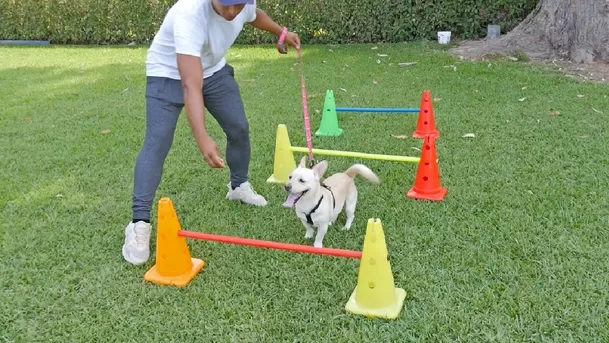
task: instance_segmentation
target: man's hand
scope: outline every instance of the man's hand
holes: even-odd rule
[[[200,148],[201,151],[205,160],[211,168],[224,168],[224,161],[220,156],[220,152],[214,140],[210,136],[206,135],[201,139],[202,146]]]
[[[286,35],[285,40],[284,42],[289,45],[292,46],[297,49],[300,49],[300,42],[299,37],[296,33],[290,32],[289,31]]]
[[[177,62],[183,88],[184,102],[186,109],[188,119],[194,136],[200,151],[202,153],[205,160],[211,168],[224,168],[224,163],[220,156],[219,149],[213,140],[208,134],[205,127],[204,104],[202,91],[203,83],[203,72],[200,58],[188,55],[177,54]]]

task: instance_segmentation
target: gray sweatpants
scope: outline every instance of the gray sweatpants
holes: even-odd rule
[[[167,78],[153,77],[148,77],[146,88],[146,130],[144,143],[137,157],[134,174],[134,184],[132,204],[133,220],[150,220],[150,214],[152,202],[161,179],[164,162],[172,144],[178,117],[184,107],[183,90],[180,81]],[[204,105],[209,113],[215,118],[227,136],[226,159],[230,172],[230,181],[233,188],[248,180],[248,172],[250,157],[249,127],[238,86],[234,78],[234,69],[228,64],[223,68],[204,80],[203,93]]]

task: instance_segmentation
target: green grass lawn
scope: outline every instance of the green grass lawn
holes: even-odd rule
[[[431,44],[402,45],[327,46],[303,47],[312,130],[317,130],[326,89],[333,89],[338,106],[393,107],[418,107],[422,90],[431,89],[440,137],[437,142],[442,184],[449,189],[444,202],[422,202],[403,197],[414,181],[417,164],[330,157],[329,173],[341,171],[354,162],[364,162],[378,173],[383,182],[377,186],[358,180],[360,198],[354,228],[348,232],[335,230],[344,224],[344,214],[325,238],[326,247],[361,250],[367,219],[377,217],[383,222],[396,285],[408,291],[404,309],[396,321],[376,320],[347,314],[343,307],[356,285],[359,261],[189,240],[190,253],[208,264],[189,286],[181,289],[147,284],[142,277],[155,261],[137,268],[122,261],[123,230],[130,217],[133,166],[144,135],[145,47],[123,48],[98,47],[0,48],[0,139],[1,151],[0,207],[0,342],[9,342],[499,342],[608,342],[609,336],[607,309],[609,302],[609,153],[609,92],[606,85],[586,84],[515,61],[469,62],[453,58]],[[286,194],[280,186],[265,183],[271,174],[276,125],[287,124],[293,145],[306,146],[296,54],[278,55],[273,47],[235,47],[227,58],[235,68],[250,121],[252,143],[251,182],[271,202],[266,208],[252,208],[224,200],[229,170],[210,170],[199,153],[183,112],[156,199],[171,197],[184,229],[310,245],[294,212],[281,206]],[[314,137],[314,148],[419,156],[421,141],[410,137],[416,125],[416,114],[339,114],[343,137]],[[223,151],[225,140],[216,122],[208,115],[208,127]],[[399,62],[418,62],[404,68]]]

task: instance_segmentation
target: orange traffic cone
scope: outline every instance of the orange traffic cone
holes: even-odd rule
[[[439,138],[440,134],[436,129],[432,103],[431,94],[429,90],[424,90],[422,94],[420,108],[416,130],[412,133],[414,138],[424,138],[428,136],[435,138]]]
[[[159,202],[157,211],[158,215],[157,235],[156,258],[156,264],[145,274],[144,279],[150,282],[162,285],[171,285],[182,287],[188,284],[205,265],[204,261],[191,257],[185,238],[178,235],[181,228],[178,218],[170,198],[162,198]]]
[[[410,198],[429,200],[438,201],[443,200],[448,190],[440,185],[439,167],[437,161],[437,155],[435,143],[435,138],[429,136],[425,138],[422,150],[414,185],[407,193],[406,196]]]

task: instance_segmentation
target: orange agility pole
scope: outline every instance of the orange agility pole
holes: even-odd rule
[[[296,252],[334,256],[341,257],[361,259],[362,253],[361,251],[346,250],[329,248],[318,248],[311,246],[300,245],[296,244],[282,243],[270,241],[242,238],[230,236],[203,233],[182,230],[178,231],[178,236],[189,238],[233,244],[257,247]]]

